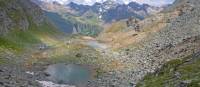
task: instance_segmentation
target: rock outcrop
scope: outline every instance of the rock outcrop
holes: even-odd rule
[[[11,30],[14,29],[27,30],[32,22],[33,23],[37,25],[43,24],[41,23],[45,21],[45,18],[42,11],[39,7],[28,0],[1,0],[0,3],[1,3],[0,6],[0,35],[6,34],[7,33]]]
[[[139,22],[141,20],[133,18],[130,18],[126,21],[127,27],[131,27],[132,28],[136,31],[140,31],[140,27]]]

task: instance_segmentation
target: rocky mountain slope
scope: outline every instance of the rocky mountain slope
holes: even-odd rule
[[[26,30],[28,29],[30,24],[29,21],[30,20],[32,19],[35,24],[38,25],[42,23],[43,21],[44,23],[44,15],[40,15],[42,14],[42,12],[36,5],[31,3],[27,1],[23,2],[25,1],[19,1],[17,2],[19,3],[15,4],[17,1],[13,1],[13,2],[9,0],[10,1],[5,1],[1,0],[1,25],[2,23],[1,28],[1,35],[4,34],[8,33],[12,28],[17,27],[22,30]],[[25,15],[28,15],[33,18],[29,19],[28,16]],[[30,9],[33,8],[36,7],[35,9]],[[26,14],[22,13],[25,12],[26,12]],[[27,5],[28,4],[30,5]]]
[[[114,74],[108,74],[104,77],[107,79],[113,79],[108,81],[104,80],[105,84],[108,84],[121,87],[132,87],[147,74],[155,72],[159,68],[168,61],[175,59],[180,59],[188,56],[199,51],[199,42],[198,38],[200,34],[199,23],[199,0],[177,0],[174,5],[170,7],[162,12],[154,16],[151,16],[142,21],[138,21],[137,25],[140,31],[135,31],[135,25],[128,27],[119,27],[119,24],[123,25],[127,23],[125,21],[121,23],[116,24],[119,28],[111,26],[112,31],[109,31],[109,28],[100,35],[99,40],[108,44],[115,50],[117,49],[121,49],[121,55],[116,58],[123,64],[130,64],[129,67],[124,67],[124,69],[110,72]]]
[[[182,38],[183,40],[172,42],[174,43],[178,43],[174,47],[172,43],[172,47],[168,48],[169,50],[164,49],[165,56],[169,58],[179,58],[168,62],[160,69],[156,70],[156,72],[152,74],[147,75],[138,85],[138,87],[143,87],[156,86],[160,87],[161,86],[184,87],[196,87],[200,86],[199,83],[198,75],[200,71],[198,70],[197,70],[199,66],[199,43],[200,45],[199,38],[199,15],[198,10],[199,12],[199,6],[200,2],[197,0],[177,0],[173,6],[167,9],[166,8],[166,12],[173,11],[178,11],[180,16],[176,19],[172,21],[174,27],[173,29],[177,30],[180,28],[182,28],[178,31],[173,33],[177,35],[173,36],[174,40],[176,40],[177,38]],[[179,35],[183,35],[179,37],[178,37]],[[170,36],[172,32],[170,32]],[[163,55],[163,54],[164,53],[160,54]]]
[[[164,86],[177,87],[199,87],[199,71],[199,57],[200,53],[198,52],[182,59],[180,59],[172,60],[166,63],[162,68],[158,70],[154,73],[152,74],[148,74],[142,81],[137,84],[137,87],[149,87],[153,86],[160,87]]]

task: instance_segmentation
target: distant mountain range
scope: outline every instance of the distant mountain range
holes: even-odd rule
[[[115,0],[108,0],[102,3],[96,3],[92,5],[87,5],[79,4],[72,2],[66,2],[66,4],[61,4],[61,3],[57,1],[47,0],[32,0],[36,3],[41,6],[44,10],[52,12],[60,13],[61,14],[65,13],[78,16],[85,17],[90,17],[92,13],[92,15],[96,15],[97,17],[98,18],[103,21],[106,22],[119,21],[117,20],[126,19],[131,17],[135,17],[141,19],[142,19],[146,16],[151,15],[149,14],[154,14],[161,11],[164,8],[160,7],[151,6],[147,4],[140,4],[135,2],[131,2],[128,4],[120,4]],[[89,13],[91,14],[88,14]]]
[[[102,30],[103,29],[102,24],[109,24],[113,22],[122,20],[127,19],[133,17],[142,20],[147,16],[158,13],[159,12],[165,8],[163,7],[157,7],[146,4],[140,4],[136,2],[131,2],[127,4],[123,4],[118,2],[115,0],[106,0],[105,2],[99,3],[97,2],[91,5],[79,4],[75,3],[74,1],[72,2],[63,2],[67,0],[65,0],[61,3],[60,1],[54,0],[32,0],[32,1],[40,6],[46,13],[46,15],[58,28],[66,33],[77,33],[85,35],[94,36],[98,35]]]

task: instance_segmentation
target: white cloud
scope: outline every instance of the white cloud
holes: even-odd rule
[[[134,1],[139,3],[142,4],[144,3],[156,6],[162,6],[160,5],[170,4],[174,2],[174,0],[113,0],[119,3],[123,3],[128,4],[130,2]],[[104,2],[108,0],[42,0],[40,1],[45,1],[49,2],[52,1],[56,1],[62,4],[68,4],[70,2],[74,2],[79,4],[90,5],[94,4],[96,2]]]

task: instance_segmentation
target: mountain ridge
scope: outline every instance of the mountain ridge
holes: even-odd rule
[[[121,4],[129,4],[131,2],[136,2],[142,4],[151,4],[153,6],[163,6],[168,4],[172,4],[173,0],[169,1],[165,2],[167,1],[157,1],[157,3],[156,5],[156,1],[147,1],[133,0],[128,0],[130,1],[124,0],[81,0],[83,1],[75,0],[41,0],[39,1],[52,2],[57,2],[57,3],[65,5],[71,3],[69,2],[73,2],[77,4],[87,5],[91,5],[90,6],[95,4],[96,3],[102,3],[107,2],[107,1],[116,3]]]
[[[47,13],[47,17],[50,19],[54,19],[52,21],[60,27],[62,31],[72,31],[76,30],[79,34],[87,35],[92,36],[90,35],[94,36],[98,35],[101,30],[102,32],[102,27],[100,27],[105,25],[103,24],[108,24],[114,22],[112,21],[117,21],[133,17],[137,18],[141,20],[145,18],[144,17],[154,14],[162,10],[164,8],[156,7],[145,4],[140,5],[140,4],[133,2],[130,3],[126,5],[124,4],[119,4],[112,1],[106,1],[102,3],[96,3],[93,5],[87,5],[77,4],[73,2],[71,2],[65,5],[63,5],[57,2],[48,2],[37,0],[32,0],[33,2],[37,4]],[[60,22],[61,24],[65,24],[63,25],[57,24],[55,19],[61,19]],[[56,14],[55,13],[61,16],[55,16],[56,18],[52,17],[50,14]],[[83,27],[77,27],[75,23],[79,24]],[[64,27],[62,26],[66,25],[69,27]],[[86,28],[81,25],[87,26]],[[94,28],[95,25],[98,28]],[[48,15],[48,13],[50,13],[49,16]],[[93,28],[95,29],[90,29]]]
[[[45,10],[55,12],[62,12],[70,14],[79,15],[81,15],[80,16],[86,12],[91,10],[93,13],[97,14],[99,19],[104,20],[106,22],[111,22],[115,20],[117,21],[122,19],[126,19],[132,16],[135,16],[137,18],[142,19],[146,16],[159,12],[163,9],[162,7],[158,7],[152,6],[145,4],[139,4],[135,2],[132,2],[126,5],[124,4],[120,4],[110,1],[106,1],[102,3],[95,3],[95,4],[90,6],[88,5],[80,5],[73,2],[67,3],[69,4],[64,5],[54,2],[45,2],[40,1],[40,3],[37,3]],[[120,9],[126,9],[126,11],[122,10]],[[113,14],[119,14],[118,16],[116,15],[116,16]],[[39,4],[43,3],[42,4],[42,5]],[[56,7],[57,6],[59,7]],[[58,10],[59,9],[61,10]],[[113,12],[115,13],[112,13]],[[122,14],[123,13],[125,14]],[[126,14],[128,15],[125,15]]]

